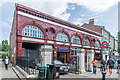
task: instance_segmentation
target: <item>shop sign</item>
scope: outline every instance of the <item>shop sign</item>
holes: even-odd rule
[[[68,48],[66,48],[58,47],[58,50],[68,51]]]
[[[101,45],[103,46],[101,47],[105,47],[104,48],[108,46],[110,44],[106,41],[103,41]]]

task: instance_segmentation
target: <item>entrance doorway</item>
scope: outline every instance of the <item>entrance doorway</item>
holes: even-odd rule
[[[58,52],[57,55],[57,60],[59,60],[64,63],[67,63],[67,52]]]

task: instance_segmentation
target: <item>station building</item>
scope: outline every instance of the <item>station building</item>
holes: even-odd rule
[[[70,57],[78,55],[79,51],[83,53],[81,59],[81,60],[84,59],[86,60],[82,62],[84,63],[87,62],[87,50],[91,55],[93,52],[94,58],[95,56],[99,59],[98,60],[102,58],[101,49],[101,39],[102,35],[101,34],[91,30],[87,29],[84,28],[74,24],[57,18],[47,14],[41,12],[30,8],[19,4],[16,4],[15,9],[13,23],[10,35],[10,45],[11,61],[14,61],[12,62],[17,63],[16,59],[17,57],[15,56],[23,57],[21,56],[26,56],[30,58],[37,59],[43,58],[43,64],[45,65],[48,63],[52,63],[52,59],[57,59],[61,60],[61,58],[64,58],[64,62],[66,63],[69,62]],[[93,57],[88,57],[92,60]]]

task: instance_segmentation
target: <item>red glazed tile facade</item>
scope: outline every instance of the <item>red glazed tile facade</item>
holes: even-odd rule
[[[26,16],[19,14],[18,15],[18,11],[32,15],[37,17],[40,18],[55,22],[56,23],[64,25],[69,27],[72,28],[76,29],[80,31],[83,31],[90,34],[95,35],[99,37],[102,37],[102,35],[98,33],[96,33],[93,31],[88,30],[81,27],[79,27],[76,25],[62,20],[49,15],[43,13],[32,9],[24,6],[22,5],[17,4],[16,7],[16,11],[15,9],[13,24],[11,32],[10,39],[11,57],[14,54],[19,55],[17,56],[22,56],[22,43],[26,42],[29,43],[35,43],[45,45],[52,45],[54,49],[55,47],[55,46],[56,42],[61,42],[62,41],[56,41],[56,38],[56,37],[59,32],[63,32],[68,36],[69,42],[63,42],[64,43],[68,43],[70,44],[69,46],[65,45],[59,45],[57,44],[56,46],[58,47],[60,46],[69,48],[68,52],[66,53],[68,54],[67,57],[70,57],[71,55],[71,47],[75,47],[71,45],[71,41],[71,40],[74,35],[76,35],[80,38],[81,42],[82,43],[77,45],[82,45],[79,48],[87,50],[94,49],[94,51],[100,51],[100,56],[101,54],[101,49],[95,49],[94,45],[96,43],[92,41],[94,39],[95,41],[99,41],[100,44],[100,40],[96,37],[73,30],[66,28],[65,28],[61,26],[55,25],[51,23],[46,22],[39,20]],[[44,39],[32,37],[22,35],[22,30],[28,25],[34,25],[40,28],[44,35]],[[90,48],[84,48],[82,42],[84,38],[88,38],[90,42]],[[22,37],[31,38],[35,39],[44,40],[44,43],[40,42],[31,41],[23,40],[22,41]],[[54,32],[51,34],[49,34],[49,30],[52,29]],[[53,50],[53,55],[55,51],[58,52],[60,52],[56,49]],[[55,43],[46,43],[49,41],[53,41]],[[16,48],[16,52],[14,53],[12,52],[14,52],[14,48]],[[57,56],[56,56],[55,55],[56,59],[57,59]],[[92,48],[93,46],[94,48]],[[56,54],[57,55],[57,52]]]

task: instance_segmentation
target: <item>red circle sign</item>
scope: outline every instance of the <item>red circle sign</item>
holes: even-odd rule
[[[60,76],[59,75],[59,72],[56,72],[56,77]]]
[[[107,41],[103,41],[102,43],[102,47],[104,47],[104,48],[108,46],[108,42]]]

